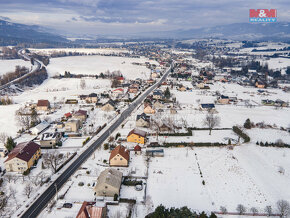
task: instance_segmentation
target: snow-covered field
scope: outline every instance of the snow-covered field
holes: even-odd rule
[[[284,74],[285,74],[285,72],[288,66],[290,67],[290,58],[270,58],[270,60],[262,60],[263,65],[264,64],[267,63],[269,68],[270,69],[277,70],[281,70],[281,73]]]
[[[46,55],[50,55],[55,52],[67,52],[65,53],[72,52],[72,53],[76,52],[89,55],[92,54],[113,54],[124,53],[128,53],[128,50],[124,49],[114,48],[60,48],[42,49],[38,49],[30,48],[29,50],[33,52]]]
[[[252,144],[235,147],[233,151],[226,148],[195,148],[192,150],[188,148],[173,148],[165,150],[165,157],[156,158],[152,158],[149,165],[148,194],[152,199],[155,207],[162,204],[168,207],[172,206],[177,207],[188,206],[199,211],[204,210],[219,210],[219,206],[225,206],[230,211],[235,211],[237,204],[244,204],[248,209],[251,207],[257,207],[262,213],[265,205],[270,205],[275,206],[276,200],[283,199],[290,200],[290,193],[287,191],[290,180],[290,161],[289,157],[290,153],[290,149],[267,148],[259,147]],[[283,175],[278,172],[279,165],[283,167],[287,173]],[[203,177],[200,176],[197,163],[199,163]],[[204,186],[202,180],[206,181]]]
[[[24,67],[30,68],[31,64],[30,62],[22,60],[23,59],[16,59],[12,60],[0,60],[0,76],[6,73],[10,72],[14,72],[15,68],[17,65],[22,66],[26,66]]]
[[[52,76],[58,74],[64,74],[65,71],[68,71],[73,74],[89,74],[98,75],[102,72],[109,70],[110,72],[120,70],[123,75],[126,79],[131,79],[142,78],[149,79],[150,74],[151,70],[143,66],[132,65],[133,62],[142,63],[148,62],[158,64],[158,63],[154,61],[150,61],[145,58],[131,58],[107,56],[78,56],[80,57],[72,56],[74,57],[69,57],[55,58],[50,60],[50,63],[47,68],[49,75]]]

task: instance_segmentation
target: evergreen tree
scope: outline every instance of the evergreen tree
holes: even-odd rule
[[[249,118],[245,121],[244,126],[244,128],[249,129],[251,129],[251,122]]]
[[[170,91],[168,87],[167,86],[165,93],[164,94],[166,99],[169,99],[171,94],[170,95]]]
[[[16,144],[13,139],[12,137],[8,137],[7,140],[6,144],[5,145],[5,146],[10,153],[11,149],[12,151],[13,149],[16,145]]]

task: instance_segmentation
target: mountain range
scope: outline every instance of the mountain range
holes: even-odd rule
[[[137,33],[133,35],[106,36],[102,36],[102,40],[107,37],[108,40],[119,39],[119,40],[142,39],[183,39],[206,38],[232,39],[237,40],[248,40],[271,41],[283,41],[290,42],[290,22],[277,22],[275,23],[260,23],[256,24],[252,23],[239,23],[194,29],[183,30],[183,29],[168,31]],[[0,19],[0,45],[16,45],[20,43],[26,43],[33,44],[42,43],[48,45],[61,46],[71,44],[73,43],[64,36],[57,34],[55,30],[48,29],[37,25],[27,25],[14,23]],[[95,36],[96,39],[90,41],[98,42],[98,36]],[[86,43],[91,40],[85,40]]]

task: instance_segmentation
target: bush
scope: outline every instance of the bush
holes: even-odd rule
[[[121,136],[121,134],[119,133],[117,133],[115,137],[115,140],[119,139],[117,138]]]
[[[0,187],[1,187],[3,182],[3,178],[0,178]]]
[[[23,174],[24,175],[28,175],[30,173],[30,169],[28,169],[24,171]]]
[[[110,144],[106,143],[104,145],[104,150],[108,150],[109,149],[109,145]]]
[[[117,201],[118,199],[118,194],[115,194],[114,197],[114,201]]]
[[[83,145],[85,145],[90,139],[90,137],[88,137],[84,140],[86,141],[83,141]]]
[[[80,182],[79,181],[78,186],[84,186],[84,182]]]
[[[233,131],[242,138],[243,138],[245,144],[246,143],[250,141],[250,137],[245,133],[238,127],[237,126],[233,126]]]
[[[205,181],[203,179],[202,184],[205,185]]]
[[[104,158],[103,163],[107,163],[107,160],[105,159]]]
[[[125,179],[122,184],[128,186],[132,186],[141,185],[144,183],[142,181],[132,180]]]
[[[87,169],[86,174],[90,174],[90,171],[88,170]]]

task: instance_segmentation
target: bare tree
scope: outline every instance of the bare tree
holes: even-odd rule
[[[12,179],[13,181],[13,176],[12,175],[8,173],[8,174],[5,175],[4,179],[9,183],[11,183]]]
[[[8,137],[8,135],[6,133],[2,132],[0,134],[0,142],[4,144],[5,144]]]
[[[211,111],[208,111],[207,115],[206,116],[203,121],[204,125],[208,127],[210,131],[209,130],[209,135],[211,135],[211,132],[214,127],[219,126],[220,122],[220,117],[216,116],[218,115],[213,115],[215,114]]]
[[[250,210],[254,216],[258,213],[258,212],[257,208],[253,207],[251,208],[250,209]]]
[[[226,214],[227,212],[227,211],[226,207],[222,206],[221,205],[220,210],[222,213],[222,214]]]
[[[245,213],[246,212],[246,208],[241,204],[238,204],[236,209],[239,214],[241,215]]]
[[[29,199],[33,190],[33,188],[31,184],[32,183],[27,183],[23,191],[24,195],[26,195]]]
[[[267,216],[271,216],[273,212],[272,207],[268,205],[269,206],[266,206],[264,210],[267,214]]]
[[[284,200],[280,200],[275,204],[277,204],[277,208],[279,213],[280,213],[280,217],[287,217],[290,213],[290,206],[288,201]]]
[[[0,215],[3,216],[4,216],[5,212],[5,209],[7,205],[8,201],[8,196],[4,195],[3,195],[1,196],[0,197]]]
[[[45,164],[49,166],[49,168],[50,166],[52,170],[55,174],[56,172],[58,167],[61,162],[62,158],[59,152],[57,151],[53,151],[55,152],[48,153],[44,155],[44,160]]]
[[[22,108],[18,109],[15,113],[15,118],[18,124],[22,127],[26,129],[30,129],[29,128],[31,124],[31,116],[27,114],[24,113],[24,109]]]
[[[16,197],[17,190],[15,189],[11,186],[10,185],[9,192],[9,198],[11,198],[14,202],[16,205],[17,209],[20,207],[19,202]]]
[[[81,89],[85,89],[86,87],[86,83],[84,79],[81,79],[80,84]]]

